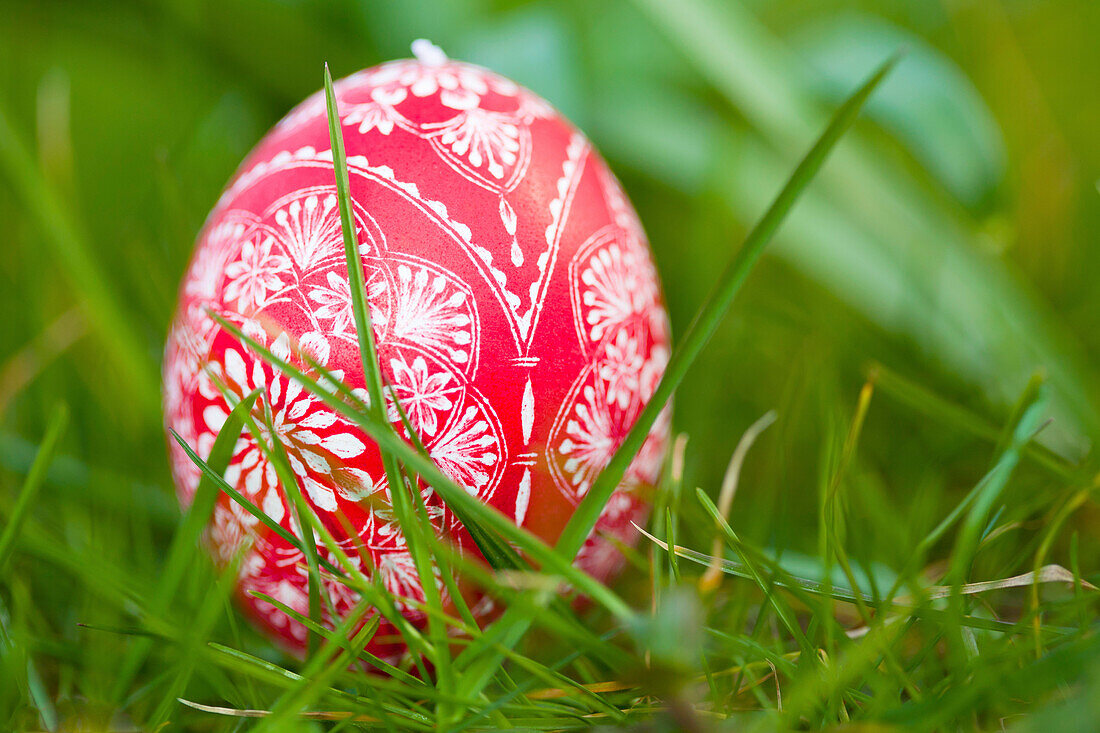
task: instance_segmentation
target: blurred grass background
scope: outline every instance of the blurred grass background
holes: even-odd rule
[[[245,153],[289,108],[319,87],[324,60],[339,76],[407,53],[412,38],[429,37],[453,57],[489,66],[543,94],[588,134],[621,176],[650,235],[676,331],[682,333],[706,289],[841,99],[884,57],[903,44],[909,53],[792,215],[676,400],[676,429],[689,434],[687,481],[714,494],[737,439],[750,422],[774,407],[779,418],[747,463],[731,521],[737,531],[769,546],[814,553],[822,476],[846,428],[870,363],[877,363],[999,427],[1036,370],[1047,376],[1053,398],[1045,445],[1091,470],[1100,429],[1100,293],[1095,286],[1100,260],[1100,43],[1100,4],[1092,0],[684,0],[369,2],[346,0],[133,0],[128,2],[0,0],[0,515],[6,517],[56,402],[68,403],[73,419],[35,511],[77,553],[108,558],[140,577],[154,577],[176,516],[157,404],[157,364],[179,281],[205,214]],[[884,387],[873,398],[847,497],[849,551],[864,563],[899,567],[917,541],[987,469],[995,447],[925,401],[912,405]],[[7,577],[12,614],[40,614],[28,624],[53,652],[83,656],[90,678],[61,682],[91,695],[110,686],[109,667],[86,661],[118,653],[119,637],[81,633],[75,623],[119,624],[121,615],[30,552]],[[1032,552],[1059,484],[1033,467],[1023,467],[1004,498],[1013,519],[986,564]],[[1072,516],[1083,574],[1100,569],[1099,512],[1089,501]],[[1063,539],[1051,559],[1069,564]]]

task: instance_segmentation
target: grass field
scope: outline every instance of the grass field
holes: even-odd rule
[[[24,730],[270,730],[566,728],[607,725],[657,730],[1095,730],[1100,717],[1099,558],[1096,442],[1100,435],[1100,298],[1092,275],[1100,268],[1099,5],[1089,0],[894,0],[454,2],[379,3],[307,0],[57,2],[0,0],[0,686],[0,729]],[[648,532],[614,588],[593,585],[551,549],[498,520],[439,476],[439,491],[483,537],[489,568],[455,557],[419,526],[416,502],[397,507],[422,557],[481,579],[510,609],[484,632],[426,600],[429,629],[409,641],[424,657],[370,674],[351,663],[371,629],[313,627],[311,656],[293,660],[251,628],[229,600],[231,571],[218,571],[201,550],[197,515],[181,515],[171,486],[160,406],[159,361],[178,285],[201,223],[239,161],[273,123],[321,84],[325,61],[337,77],[400,56],[414,37],[429,37],[454,57],[487,65],[542,94],[586,131],[622,179],[650,235],[676,334],[675,445]],[[850,95],[900,47],[907,51],[859,112]],[[433,475],[416,452],[399,441],[391,449],[404,471]],[[593,598],[582,611],[554,599],[561,578]],[[369,433],[385,424],[360,404],[347,414]],[[387,603],[367,578],[346,579],[373,604]],[[219,490],[214,457],[200,493]],[[449,627],[465,630],[463,642],[447,644]]]

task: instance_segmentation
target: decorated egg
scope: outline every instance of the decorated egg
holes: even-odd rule
[[[669,326],[653,261],[640,222],[616,179],[585,136],[535,94],[485,69],[448,60],[434,45],[417,42],[416,57],[361,71],[334,84],[349,170],[354,222],[386,395],[396,398],[432,459],[453,481],[549,543],[554,541],[653,393],[669,357]],[[319,91],[288,114],[248,155],[208,217],[185,276],[166,350],[164,373],[166,423],[205,459],[233,404],[260,389],[253,413],[264,436],[281,442],[304,498],[364,573],[380,580],[404,615],[418,625],[426,621],[414,607],[425,595],[390,503],[379,449],[362,431],[209,317],[215,312],[276,354],[316,377],[315,361],[353,389],[365,388],[348,280],[324,95]],[[223,493],[213,513],[208,536],[216,558],[227,563],[249,539],[237,578],[238,599],[257,624],[291,650],[304,648],[306,629],[254,591],[308,614],[308,574],[302,553]],[[615,542],[633,543],[661,469],[669,431],[667,413],[659,419],[575,562],[598,579],[608,580],[623,562]],[[225,479],[273,520],[294,533],[291,505],[257,440],[247,429],[234,447]],[[420,487],[435,531],[466,552],[478,551],[460,522],[427,485]],[[190,503],[201,472],[171,440],[174,478],[182,504]],[[359,602],[355,593],[333,578],[325,588],[338,615]],[[494,614],[493,601],[474,592],[468,600],[479,619]],[[372,651],[393,657],[401,648],[378,641]],[[400,434],[405,429],[392,403],[388,412]],[[394,636],[384,622],[376,639]]]

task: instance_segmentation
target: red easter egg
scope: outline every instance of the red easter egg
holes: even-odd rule
[[[416,60],[395,61],[354,74],[335,85],[345,141],[355,222],[382,373],[428,451],[445,475],[546,541],[553,542],[654,391],[669,356],[669,327],[657,277],[643,230],[619,183],[585,137],[538,96],[485,69],[449,60],[427,45]],[[379,451],[367,436],[208,317],[209,308],[308,373],[305,351],[355,389],[365,388],[350,298],[323,92],[318,92],[292,111],[252,150],[208,217],[186,275],[166,351],[164,378],[166,422],[205,459],[235,399],[261,388],[254,414],[262,425],[265,402],[304,496],[342,546],[367,574],[379,573],[403,614],[419,625],[426,619],[403,599],[424,600],[422,587],[391,509]],[[259,625],[293,651],[304,647],[306,630],[276,607],[248,593],[257,590],[306,615],[308,578],[302,554],[223,494],[216,505],[209,535],[217,558],[225,562],[251,537],[238,580],[238,599]],[[609,536],[631,544],[648,513],[647,495],[659,477],[668,438],[667,413],[656,425],[578,556],[576,564],[605,581],[624,561]],[[292,511],[273,468],[247,430],[236,445],[226,477],[241,493],[292,532]],[[429,487],[421,486],[435,530],[465,550],[477,552],[463,526]],[[182,504],[189,504],[201,473],[172,440],[172,469]],[[334,580],[327,587],[337,613],[347,613],[359,599]],[[492,602],[471,592],[470,604],[479,619],[494,614]],[[393,657],[402,647],[373,641],[370,650]],[[396,633],[384,622],[376,639]]]

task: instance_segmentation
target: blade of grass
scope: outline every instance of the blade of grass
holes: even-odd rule
[[[1043,581],[1044,573],[1061,571],[1061,580],[1070,580],[1079,596],[1082,586],[1087,586],[1094,591],[1095,587],[1058,566],[1045,565],[1045,559],[1064,524],[1074,512],[1088,500],[1091,492],[1086,488],[1075,493],[1061,506],[1056,510],[1052,518],[1047,522],[1043,538],[1036,552],[1031,573],[1019,577],[1032,576],[1029,598],[1032,611],[1034,627],[1034,651],[1037,659],[1043,655],[1041,628],[1042,617],[1040,605],[1039,586]]]
[[[293,512],[293,519],[298,528],[308,568],[308,586],[307,591],[309,617],[317,623],[322,619],[322,584],[319,571],[319,556],[310,517],[314,511],[304,498],[296,476],[291,468],[283,446],[272,423],[270,405],[265,404],[265,418],[267,434],[271,436],[271,444],[265,448],[269,459],[273,464],[284,494],[289,499]],[[307,659],[312,659],[319,647],[320,639],[314,632],[307,630]],[[262,432],[254,429],[253,436],[259,446],[263,444]],[[332,609],[331,601],[326,598],[327,604]],[[335,613],[332,613],[333,623],[336,623]]]
[[[607,587],[579,569],[536,536],[515,524],[513,520],[493,507],[482,503],[444,474],[436,465],[398,437],[389,423],[381,423],[372,416],[363,413],[346,403],[288,362],[280,358],[235,325],[216,314],[211,315],[220,325],[249,346],[266,361],[296,380],[328,406],[357,425],[383,449],[391,451],[398,459],[417,472],[435,490],[462,521],[479,524],[487,534],[495,534],[518,547],[546,572],[561,576],[565,581],[622,620],[631,619],[632,612],[627,604]]]
[[[18,495],[16,502],[0,536],[0,578],[2,578],[7,564],[10,560],[15,543],[28,512],[42,484],[49,466],[52,461],[62,435],[68,423],[69,413],[67,406],[61,403],[54,410],[49,422],[40,448]]]
[[[218,487],[207,473],[202,473],[189,508],[181,519],[171,544],[155,590],[150,601],[150,609],[160,616],[167,611],[198,545],[201,532],[209,520],[218,496]],[[207,463],[211,470],[219,476],[223,476],[232,457],[233,450],[242,432],[244,415],[250,411],[261,390],[257,389],[246,397],[231,410],[211,449]],[[152,646],[149,642],[138,642],[131,646],[120,665],[113,689],[112,699],[121,700]]]
[[[845,438],[838,464],[829,481],[825,499],[826,554],[836,558],[849,584],[855,589],[856,581],[841,536],[840,525],[842,521],[841,490],[846,472],[854,457],[866,415],[874,389],[873,382],[869,380],[864,385],[858,398],[856,411]],[[857,594],[856,601],[857,609],[864,623],[869,624],[871,620],[869,609]]]
[[[258,680],[287,689],[295,689],[304,682],[309,682],[309,678],[241,651],[230,648],[215,642],[208,642],[205,655],[211,661],[227,669],[239,672],[254,677]],[[339,700],[348,705],[365,705],[383,709],[386,713],[401,718],[402,726],[408,729],[431,730],[431,722],[428,717],[411,709],[384,702],[379,705],[373,700],[359,696],[323,684],[323,696]]]
[[[356,325],[361,363],[371,401],[369,406],[378,422],[388,422],[382,375],[370,316],[362,264],[351,201],[350,186],[342,129],[330,70],[326,62],[324,69],[324,85],[329,132],[334,167],[353,314]],[[410,505],[405,482],[395,456],[382,449],[382,458],[394,511],[398,518],[427,603],[441,612],[443,604],[440,591],[436,583],[433,559],[421,532],[434,532],[434,528],[426,521],[421,523]],[[454,687],[446,628],[433,616],[429,616],[429,632],[436,654],[434,661],[439,684],[447,688]],[[439,711],[441,724],[451,720],[455,712],[445,705]],[[415,478],[410,487],[413,492],[417,490]]]
[[[58,716],[51,696],[43,683],[31,653],[22,640],[14,638],[8,627],[10,615],[2,597],[0,597],[0,671],[6,671],[5,680],[19,688],[20,693],[31,701],[44,728],[49,731],[56,731],[58,727]],[[21,676],[17,671],[21,665],[25,671]],[[3,669],[9,665],[16,669],[8,671]]]
[[[901,57],[896,54],[882,64],[868,79],[835,113],[828,126],[799,164],[763,217],[748,235],[741,248],[725,268],[693,320],[680,345],[676,348],[654,393],[609,462],[577,507],[559,537],[554,549],[562,557],[572,561],[590,533],[605,505],[648,436],[649,430],[696,358],[723,319],[737,293],[773,235],[843,134],[853,123],[867,99]],[[462,681],[468,695],[478,694],[489,680],[497,663],[490,657],[474,676],[468,669]],[[504,637],[514,644],[531,622],[527,616],[509,609],[495,624],[517,626]]]
[[[785,572],[777,562],[750,548],[742,541],[742,547],[753,555],[758,565],[766,566],[770,572],[778,574],[771,582],[784,589],[829,597],[836,600],[854,604],[856,594],[867,604],[875,603],[873,596],[859,588],[854,589],[839,587],[834,584],[795,576]],[[968,595],[994,590],[1020,586],[1034,581],[1037,577],[1046,582],[1068,582],[1064,569],[1059,566],[1050,566],[1041,570],[1039,577],[1030,573],[994,581],[983,581],[962,586],[961,592]],[[915,616],[939,621],[947,619],[945,611],[912,605],[913,599],[907,598],[883,599],[875,607],[879,610],[891,608],[909,613]],[[1018,624],[967,615],[961,622],[969,627],[1012,634],[1029,633]],[[721,572],[744,579],[755,580],[753,575],[742,563],[719,557]],[[678,556],[708,568],[716,559],[710,555],[677,545],[674,549]],[[922,600],[949,598],[955,587],[939,585],[923,589]],[[1044,630],[1049,635],[1064,636],[1072,633],[1073,629],[1045,626]],[[644,536],[663,550],[669,550],[666,542],[639,528]]]
[[[855,120],[867,99],[899,60],[901,55],[895,54],[883,63],[853,95],[836,111],[827,127],[797,167],[765,214],[748,235],[741,248],[725,268],[697,313],[679,345],[674,351],[656,390],[631,429],[574,513],[558,540],[556,549],[571,560],[580,549],[606,503],[644,442],[657,417],[726,314],[733,300],[767,245],[803,191],[817,173],[838,141]]]
[[[273,707],[271,715],[266,718],[253,730],[260,731],[277,730],[322,695],[329,682],[344,670],[355,654],[354,650],[363,647],[377,628],[377,623],[366,623],[353,636],[352,631],[370,609],[370,604],[362,600],[341,622],[335,629],[333,637],[337,639],[350,635],[351,640],[347,648],[339,648],[339,644],[331,639],[326,641],[319,652],[311,657],[302,673],[302,679],[293,687],[286,691]],[[338,652],[329,660],[329,655],[338,648]]]
[[[665,528],[667,540],[667,544],[672,547],[676,547],[676,522],[670,507],[665,509]],[[678,561],[674,552],[668,552],[669,569],[671,574],[672,585],[677,586],[681,584],[682,580]]]
[[[866,370],[869,379],[873,379],[878,390],[890,395],[907,406],[950,427],[962,430],[996,445],[1004,433],[991,421],[943,398],[921,385],[908,379],[878,363],[872,363]],[[1081,469],[1045,446],[1039,444],[1029,443],[1022,452],[1028,459],[1065,481],[1078,481],[1081,477]]]
[[[741,470],[745,457],[758,436],[776,420],[775,410],[770,410],[758,419],[744,432],[733,453],[724,476],[719,496],[719,508],[724,518],[729,516],[736,492]],[[715,590],[720,582],[721,570],[716,566],[707,571],[699,580],[699,590],[708,591]],[[718,556],[723,545],[722,538],[716,534],[712,546],[712,554]]]
[[[199,652],[216,621],[225,608],[225,600],[231,597],[236,584],[241,563],[250,548],[250,543],[246,542],[242,544],[230,562],[223,568],[212,592],[207,594],[192,621],[188,626],[180,647],[181,657],[178,671],[170,683],[147,725],[150,730],[157,730],[169,717],[179,695],[184,693],[200,658]]]
[[[825,500],[826,551],[836,558],[849,585],[855,590],[858,586],[841,533],[840,525],[843,521],[842,490],[845,475],[855,456],[863,426],[874,391],[874,379],[868,379],[860,390],[855,413],[844,441],[838,465],[830,479]],[[911,699],[920,698],[920,693],[890,645],[883,645],[883,657],[887,667],[895,676]],[[854,595],[856,608],[864,625],[869,627],[872,623],[872,613],[859,592]],[[868,574],[874,606],[879,604],[878,587],[873,581],[873,574]],[[830,577],[827,569],[825,578]]]
[[[194,451],[178,433],[170,429],[169,432],[185,452],[190,460],[199,468],[203,475],[209,478],[216,486],[273,532],[303,553],[307,552],[300,539],[288,531],[272,519],[258,507],[244,496],[204,461]],[[319,562],[332,572],[338,575],[343,575],[342,571],[322,557]]]
[[[349,581],[363,595],[370,598],[383,617],[389,621],[400,633],[409,651],[413,661],[423,678],[428,679],[429,675],[422,659],[431,659],[434,655],[430,641],[425,640],[417,627],[408,620],[397,607],[395,599],[383,583],[381,574],[374,573],[373,578],[367,578],[342,549],[324,523],[313,513],[309,515],[314,524],[314,529],[327,549],[345,570]],[[341,514],[340,518],[346,523],[346,519]]]
[[[350,651],[360,660],[396,679],[401,680],[415,688],[415,693],[422,695],[429,694],[432,690],[423,681],[393,665],[388,663],[363,649],[356,649],[350,646],[349,640],[339,637],[332,631],[296,611],[288,605],[269,595],[256,591],[249,591],[251,595],[273,605],[292,619],[311,629],[326,640],[330,641],[344,649]],[[381,619],[381,615],[377,615],[369,621],[377,625],[377,621]]]
[[[264,718],[271,715],[273,711],[258,709],[242,709],[207,705],[188,700],[180,697],[177,702],[198,711],[224,716],[239,718]],[[302,712],[299,717],[303,720],[330,721],[345,721],[367,723],[376,723],[381,721],[374,717],[341,712]]]
[[[674,440],[668,461],[654,498],[651,525],[654,532],[661,535],[666,534],[665,519],[668,510],[672,510],[678,516],[684,471],[684,463],[688,440],[687,434],[680,434]],[[651,594],[649,612],[655,615],[662,596],[668,586],[666,580],[664,563],[658,562],[654,545],[649,545],[648,560],[649,585]],[[646,661],[647,667],[651,656],[647,653]]]
[[[697,498],[718,525],[730,545],[741,559],[742,565],[773,607],[781,622],[798,644],[804,655],[810,657],[814,656],[814,649],[800,627],[793,611],[787,603],[771,590],[772,582],[765,579],[753,560],[745,550],[739,538],[725,520],[718,509],[701,488],[696,490]]]
[[[1009,479],[1025,446],[1029,445],[1035,431],[1040,427],[1037,423],[1038,413],[1033,413],[1029,410],[1019,410],[1020,420],[1013,429],[1014,440],[993,466],[974,487],[937,526],[926,535],[911,554],[910,558],[899,573],[892,587],[884,597],[887,602],[893,599],[903,584],[909,582],[914,593],[921,593],[920,584],[909,580],[924,561],[932,547],[969,511],[972,517],[975,503],[983,496],[995,498]],[[1028,418],[1029,432],[1020,430],[1023,418]],[[984,518],[988,512],[988,508],[979,515]],[[976,535],[971,541],[976,545],[977,539]],[[974,523],[978,524],[976,516]]]
[[[1011,431],[1012,439],[1002,455],[1003,459],[997,463],[1000,467],[995,480],[990,481],[977,496],[962,527],[953,552],[947,578],[951,584],[963,584],[969,575],[982,531],[986,525],[994,504],[999,497],[1018,462],[1022,446],[1027,444],[1041,427],[1047,403],[1045,390],[1037,389],[1033,394],[1033,401],[1019,410],[1018,419]]]
[[[1020,395],[1012,407],[1011,412],[1001,431],[993,452],[993,460],[1011,448],[1013,444],[1017,427],[1025,417],[1025,413],[1040,399],[1046,380],[1043,371],[1038,371],[1032,374]]]
[[[936,354],[948,368],[998,402],[1010,403],[1031,364],[1043,364],[1049,369],[1060,423],[1069,434],[1082,428],[1095,444],[1100,422],[1096,406],[1096,375],[1052,312],[1018,281],[1001,259],[987,254],[980,245],[980,224],[945,202],[863,135],[854,135],[822,178],[833,208],[873,238],[864,259],[886,259],[884,266],[850,271],[833,267],[813,276],[843,298],[854,290],[876,289],[876,279],[905,275],[902,289],[889,295],[908,300],[904,313],[916,315],[897,319],[893,329],[916,339],[922,348]],[[813,76],[798,53],[755,16],[759,13],[746,4],[696,0],[672,4],[655,0],[634,0],[693,65],[768,141],[772,149],[787,150],[819,124],[822,116],[809,83]],[[873,320],[881,303],[865,301],[862,310]],[[804,247],[787,243],[783,250],[796,255]],[[808,257],[789,258],[797,268]],[[827,261],[841,261],[844,253]]]

